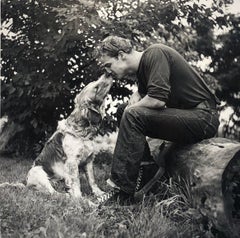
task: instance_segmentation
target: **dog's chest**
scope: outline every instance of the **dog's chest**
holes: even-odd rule
[[[69,134],[66,134],[63,140],[63,148],[67,158],[74,159],[74,158],[80,161],[79,162],[80,164],[81,160],[83,160],[88,158],[90,156],[96,151],[94,147],[94,143],[95,144],[93,140],[89,140],[78,138],[80,137],[75,137]]]

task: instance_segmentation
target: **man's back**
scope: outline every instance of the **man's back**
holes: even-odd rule
[[[171,48],[162,44],[154,44],[145,50],[140,63],[137,75],[138,76],[139,92],[143,94],[147,94],[152,97],[165,101],[168,107],[181,108],[192,108],[203,101],[216,102],[217,98],[213,95],[204,81],[201,77],[188,63],[178,52]]]

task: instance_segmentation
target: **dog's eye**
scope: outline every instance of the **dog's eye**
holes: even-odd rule
[[[110,68],[111,67],[111,63],[108,63],[104,65],[104,68]]]

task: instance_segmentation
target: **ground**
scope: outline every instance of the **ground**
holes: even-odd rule
[[[209,232],[203,230],[195,211],[191,207],[191,203],[186,194],[184,195],[179,187],[169,183],[163,182],[165,191],[169,194],[165,200],[161,200],[159,194],[151,195],[144,201],[140,204],[123,207],[117,204],[109,207],[96,208],[90,207],[82,201],[74,201],[64,195],[52,196],[24,187],[10,187],[0,188],[0,238],[11,237],[72,237],[122,237],[126,238],[141,237],[147,238],[158,237],[170,238],[185,237],[212,237]],[[4,182],[21,182],[25,179],[27,172],[31,167],[32,161],[21,158],[11,158],[0,156],[0,184]],[[105,181],[109,173],[109,160],[106,156],[102,155],[95,164],[95,170],[97,181],[102,189],[105,189]],[[85,196],[92,198],[84,179],[83,180]]]

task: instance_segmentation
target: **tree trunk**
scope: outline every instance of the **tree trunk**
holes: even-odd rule
[[[166,154],[166,169],[174,179],[180,176],[181,179],[189,184],[195,208],[208,219],[210,225],[219,231],[224,230],[231,230],[231,237],[240,237],[240,155],[240,143],[238,142],[223,138],[213,138],[211,139],[203,140],[202,142],[187,146],[173,146]],[[156,151],[156,146],[151,148]]]
[[[9,121],[5,118],[1,118],[0,127],[0,153],[6,152],[9,141],[19,132],[23,130],[23,127],[17,124],[12,121]]]

